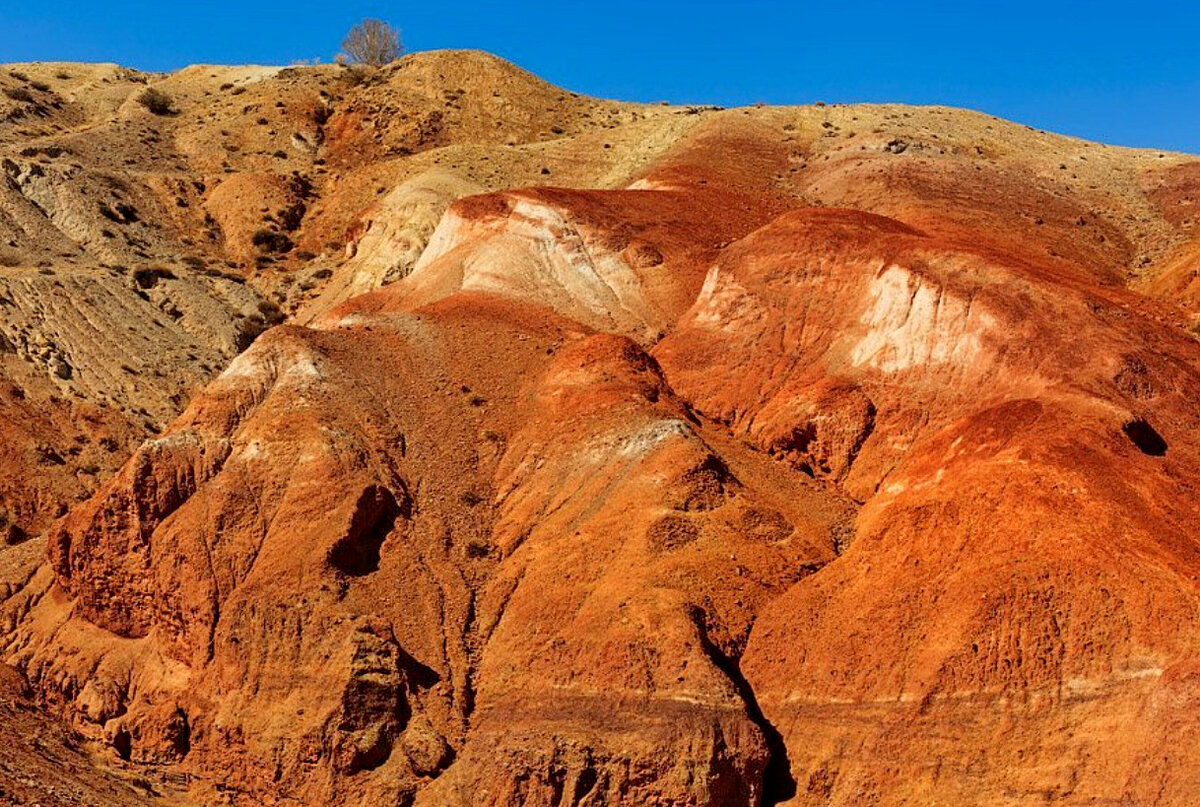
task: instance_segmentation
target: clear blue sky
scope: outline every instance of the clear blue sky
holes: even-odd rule
[[[282,64],[309,58],[333,59],[346,28],[364,16],[379,17],[401,28],[408,49],[481,48],[499,54],[572,91],[631,100],[736,104],[877,101],[950,104],[978,109],[1035,126],[1112,143],[1200,152],[1200,3],[968,1],[960,4],[847,2],[634,2],[627,0],[473,2],[469,1],[365,2],[358,0],[151,2],[144,0],[0,0],[0,61],[63,60],[112,61],[147,70],[168,70],[195,62]]]

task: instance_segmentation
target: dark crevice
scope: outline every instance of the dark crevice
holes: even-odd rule
[[[122,760],[129,761],[132,755],[132,738],[130,732],[123,727],[117,730],[112,739],[112,745],[117,754]]]
[[[463,646],[467,660],[467,667],[460,693],[463,718],[468,719],[473,715],[476,702],[476,683],[479,661],[478,656],[481,651],[472,644],[470,637],[478,635],[478,614],[475,589],[468,587],[468,597]]]
[[[1158,432],[1143,418],[1138,418],[1124,423],[1122,429],[1126,435],[1142,453],[1151,456],[1162,456],[1166,453],[1168,446],[1166,442]]]
[[[402,648],[397,646],[398,667],[405,672],[407,680],[414,689],[428,690],[441,681],[441,676],[433,669],[419,661]]]
[[[586,767],[580,772],[576,781],[573,795],[572,804],[578,804],[595,789],[598,781],[598,774],[592,767]]]
[[[329,563],[348,576],[357,577],[372,573],[379,568],[381,546],[394,527],[396,519],[404,513],[393,492],[375,484],[365,488],[357,501],[346,533],[333,544],[328,553]]]
[[[794,797],[797,791],[797,786],[791,772],[786,746],[780,733],[766,718],[758,704],[755,692],[741,672],[738,660],[729,656],[709,638],[706,624],[706,616],[703,609],[695,608],[692,615],[704,652],[729,680],[734,686],[744,704],[748,717],[760,730],[768,749],[769,757],[763,773],[761,807],[772,807]]]

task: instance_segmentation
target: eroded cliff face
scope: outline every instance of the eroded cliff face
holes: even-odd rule
[[[851,544],[837,560],[760,611],[742,665],[767,717],[782,733],[796,776],[809,790],[799,803],[853,802],[870,795],[891,803],[952,798],[977,803],[1050,797],[1184,803],[1190,791],[1176,782],[1150,798],[1142,766],[1164,730],[1159,702],[1187,695],[1197,613],[1194,584],[1196,504],[1189,492],[1197,464],[1195,343],[1138,311],[1138,299],[1023,263],[1013,264],[857,214],[824,211],[790,214],[750,237],[714,268],[695,306],[656,351],[678,395],[785,463],[841,477],[843,488],[863,502]]]
[[[307,194],[299,241],[344,225],[352,246],[330,260],[306,296],[281,298],[297,321],[267,330],[246,349],[238,330],[262,294],[286,285],[262,266],[248,278],[143,275],[134,298],[164,314],[161,344],[179,366],[224,368],[194,396],[181,377],[119,392],[172,424],[143,441],[127,409],[99,407],[88,428],[123,435],[106,466],[66,489],[66,470],[30,495],[30,525],[68,490],[81,499],[40,536],[0,552],[0,659],[20,672],[49,717],[68,722],[119,773],[146,777],[161,800],[240,804],[637,805],[1191,803],[1200,784],[1193,703],[1198,703],[1200,360],[1182,263],[1192,249],[1190,162],[1055,138],[968,113],[903,107],[664,111],[566,97],[511,70],[493,75],[496,95],[449,99],[442,117],[403,118],[388,99],[431,105],[453,55],[382,72],[299,134],[347,177],[307,190],[248,171],[205,198],[231,234],[260,193]],[[11,372],[56,359],[27,334],[53,327],[59,352],[99,357],[57,385],[76,392],[78,410],[128,380],[104,370],[120,352],[110,300],[126,293],[118,272],[72,284],[83,301],[67,308],[49,276],[28,272],[10,295],[24,312],[41,305],[58,320],[21,324]],[[64,415],[12,397],[14,442],[54,432]],[[576,187],[494,189],[551,156]],[[514,105],[518,85],[563,108],[562,137],[540,139],[544,107]],[[302,72],[234,77],[241,83],[276,80],[310,102]],[[361,194],[378,161],[393,161],[387,193]],[[175,132],[194,161],[211,157],[197,129]],[[83,318],[110,339],[92,344],[76,324]]]

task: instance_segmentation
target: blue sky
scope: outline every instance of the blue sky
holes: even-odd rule
[[[1089,3],[971,2],[961,4],[845,2],[627,2],[542,2],[361,2],[357,0],[150,2],[143,0],[0,0],[0,61],[63,60],[113,61],[148,70],[166,70],[197,62],[283,64],[310,58],[333,59],[346,28],[364,16],[379,17],[401,28],[409,50],[456,47],[489,49],[570,90],[631,100],[721,104],[883,101],[948,104],[973,108],[1043,128],[1112,143],[1200,153],[1200,3],[1122,3],[1098,0]]]

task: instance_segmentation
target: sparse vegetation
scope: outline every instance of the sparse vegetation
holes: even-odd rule
[[[365,19],[349,31],[342,44],[343,51],[351,61],[375,67],[385,65],[398,58],[403,52],[399,31],[381,20],[373,19]]]
[[[468,543],[466,547],[466,554],[471,558],[483,558],[489,556],[491,552],[491,546],[485,541],[478,538],[472,538]]]
[[[260,229],[252,235],[252,242],[260,251],[268,253],[285,253],[292,249],[293,244],[290,238],[283,233],[267,229]]]
[[[299,228],[307,209],[304,202],[297,202],[287,207],[282,209],[277,212],[277,219],[284,230],[291,232]]]
[[[7,97],[15,101],[26,103],[33,103],[35,99],[30,91],[22,86],[15,88],[5,88],[4,93]]]
[[[153,87],[148,87],[138,95],[137,101],[152,114],[159,115],[170,115],[176,113],[174,101],[168,93]]]

